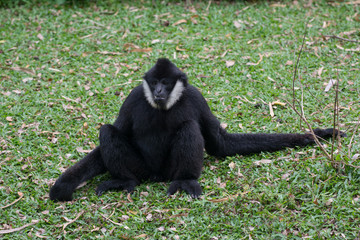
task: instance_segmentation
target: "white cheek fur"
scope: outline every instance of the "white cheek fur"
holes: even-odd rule
[[[175,85],[170,94],[165,107],[165,110],[169,110],[180,98],[184,89],[184,85],[182,81],[178,80]],[[156,104],[153,98],[153,96],[149,86],[146,80],[143,80],[143,88],[146,99],[152,107],[153,107],[159,110],[160,106]]]
[[[143,80],[143,86],[144,94],[146,98],[146,99],[152,107],[156,108],[157,109],[160,107],[155,103],[149,86],[146,80]]]
[[[182,81],[178,80],[175,85],[171,93],[170,94],[169,98],[166,104],[166,108],[167,110],[171,108],[180,98],[182,95],[183,89],[184,91],[184,86]]]

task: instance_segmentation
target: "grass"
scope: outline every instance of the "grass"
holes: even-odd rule
[[[82,239],[135,239],[354,239],[360,237],[360,170],[345,164],[359,165],[359,133],[355,130],[359,119],[359,43],[322,36],[333,35],[360,41],[359,26],[359,6],[345,2],[315,1],[309,5],[307,1],[273,3],[264,1],[251,2],[205,1],[189,3],[172,1],[164,1],[153,4],[149,1],[102,1],[85,4],[75,1],[58,5],[38,0],[39,4],[25,3],[21,5],[1,3],[6,7],[0,9],[0,195],[1,208],[0,231],[14,230],[0,235],[3,239],[57,238]],[[86,155],[81,150],[89,150],[97,144],[98,129],[101,124],[113,122],[120,106],[133,87],[137,86],[143,75],[155,62],[158,57],[168,57],[187,73],[191,83],[200,89],[215,114],[231,132],[303,132],[305,125],[288,106],[274,108],[275,117],[271,117],[267,103],[292,99],[292,78],[298,53],[307,23],[308,28],[295,86],[296,97],[300,100],[303,89],[305,115],[314,127],[331,128],[333,117],[334,88],[324,93],[325,85],[332,79],[339,79],[340,95],[340,126],[348,134],[336,156],[337,165],[331,164],[317,147],[219,159],[205,155],[204,170],[200,180],[204,193],[200,200],[190,199],[186,194],[178,193],[173,197],[166,197],[167,183],[144,183],[130,196],[123,192],[109,192],[98,198],[94,191],[96,185],[110,176],[99,176],[75,192],[73,203],[52,203],[48,197],[49,189],[61,172]],[[253,162],[268,158],[272,163],[257,166]],[[228,68],[229,60],[236,63]]]

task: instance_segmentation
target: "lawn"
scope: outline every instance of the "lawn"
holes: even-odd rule
[[[360,9],[359,1],[286,1],[278,2],[256,1],[101,1],[84,4],[80,1],[58,1],[57,5],[44,0],[30,1],[0,2],[0,144],[0,239],[66,238],[73,239],[333,239],[360,239],[360,220],[359,97]],[[158,57],[167,57],[188,75],[190,83],[199,88],[212,110],[229,132],[304,132],[309,128],[290,107],[295,97],[312,127],[328,128],[333,126],[336,85],[328,84],[332,80],[337,80],[339,92],[338,125],[348,135],[339,143],[323,142],[328,153],[334,147],[334,160],[329,160],[318,146],[283,150],[278,152],[217,159],[205,154],[205,163],[200,182],[204,192],[200,199],[192,199],[182,192],[168,198],[166,191],[169,183],[145,183],[137,187],[133,194],[111,191],[98,198],[95,193],[96,186],[110,175],[97,176],[75,192],[73,202],[50,202],[48,194],[50,188],[64,170],[75,163],[98,144],[98,133],[101,125],[115,121],[120,106],[133,88],[141,83],[143,74],[152,67]]]

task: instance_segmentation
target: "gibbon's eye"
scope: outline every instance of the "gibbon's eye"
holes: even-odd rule
[[[157,82],[158,81],[153,81],[149,84],[153,87],[156,86]]]
[[[170,81],[168,81],[168,80],[164,78],[165,79],[163,79],[160,81],[163,85],[168,86],[170,85]]]

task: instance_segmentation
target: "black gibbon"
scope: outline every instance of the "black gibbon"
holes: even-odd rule
[[[64,172],[55,183],[50,191],[50,200],[67,201],[72,200],[72,192],[83,182],[108,171],[113,179],[101,183],[96,190],[96,194],[100,195],[108,190],[125,190],[131,193],[136,186],[145,181],[171,181],[167,194],[171,195],[181,189],[197,199],[203,193],[198,180],[201,173],[203,162],[203,153],[204,147],[208,154],[218,157],[232,156],[237,154],[244,155],[266,151],[277,151],[288,147],[305,146],[314,143],[313,135],[306,134],[231,134],[221,127],[220,123],[212,113],[201,93],[187,81],[187,76],[168,59],[161,58],[144,76],[142,84],[134,88],[122,105],[118,117],[113,125],[108,124],[101,126],[99,138],[101,144],[81,160]],[[328,138],[339,131],[330,129],[315,129],[315,134],[322,138]]]

